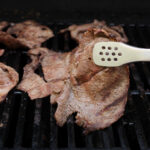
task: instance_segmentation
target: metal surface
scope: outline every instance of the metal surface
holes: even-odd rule
[[[67,150],[74,149],[72,150],[81,149],[83,150],[88,149],[93,150],[98,149],[103,150],[107,149],[114,150],[120,150],[124,149],[139,150],[139,149],[144,150],[150,148],[150,63],[138,63],[130,65],[130,78],[131,86],[130,86],[128,102],[126,108],[125,115],[118,121],[108,128],[102,131],[96,131],[86,136],[82,134],[82,128],[77,126],[74,122],[74,115],[69,118],[67,123],[61,128],[57,126],[53,117],[57,106],[51,106],[49,102],[49,97],[32,101],[29,98],[26,93],[14,89],[8,94],[6,101],[0,104],[0,150],[6,150],[7,148],[11,148],[11,150],[33,150],[37,149],[41,150],[56,149]],[[149,48],[150,46],[150,26],[123,25],[128,36],[130,41],[129,45],[130,44],[135,46]],[[26,56],[26,52],[22,52],[21,50],[15,51],[7,50],[4,56],[1,57],[0,60],[1,61],[15,68],[20,74],[20,80],[23,73],[23,66],[29,62],[29,58]],[[43,45],[54,49],[57,51],[68,51],[75,47],[76,45],[74,41],[70,39],[70,35],[67,33],[64,35],[55,35],[57,36],[49,41]],[[67,24],[51,24],[50,26],[56,34],[58,30],[67,26]],[[36,71],[41,75],[41,71],[40,69]]]

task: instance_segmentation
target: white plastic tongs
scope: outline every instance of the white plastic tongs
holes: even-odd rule
[[[150,49],[139,48],[131,46],[128,45],[123,43],[117,42],[99,42],[94,45],[93,52],[93,59],[95,64],[100,66],[113,67],[120,66],[124,64],[131,63],[129,62],[146,61],[150,61]]]

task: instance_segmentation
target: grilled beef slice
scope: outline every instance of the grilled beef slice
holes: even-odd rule
[[[76,122],[79,126],[83,126],[85,129],[85,133],[92,131],[101,129],[105,128],[109,126],[114,122],[118,120],[123,114],[125,108],[125,104],[126,104],[129,85],[129,73],[128,66],[124,66],[113,68],[108,68],[96,66],[93,62],[92,57],[92,51],[95,43],[105,41],[109,41],[113,40],[117,41],[117,39],[113,39],[109,35],[108,31],[102,29],[94,29],[90,29],[84,33],[82,40],[80,40],[79,46],[71,53],[70,62],[70,79],[64,80],[64,87],[60,93],[51,93],[51,103],[57,103],[58,105],[55,115],[56,120],[58,125],[62,126],[66,122],[68,117],[73,113],[77,112],[76,118]]]
[[[4,44],[6,47],[14,49],[19,48],[33,48],[40,47],[42,43],[49,39],[49,38],[53,37],[53,33],[52,30],[47,27],[43,25],[41,25],[33,21],[28,20],[20,23],[14,24],[8,28],[6,32],[4,31],[0,31],[0,43]],[[1,29],[1,24],[0,27]]]
[[[68,73],[66,73],[65,64],[66,58],[68,54],[63,54],[52,51],[45,48],[35,48],[37,49],[32,49],[28,51],[28,54],[32,60],[31,63],[27,64],[24,68],[24,73],[23,78],[21,82],[18,86],[18,89],[27,92],[30,98],[33,99],[45,97],[49,95],[54,91],[58,91],[63,87],[62,82],[64,79],[68,78]],[[40,63],[42,65],[42,69],[43,71],[44,77],[42,77],[36,73],[35,74],[35,70],[39,67]]]
[[[104,30],[109,32],[106,32],[110,35],[109,36],[114,38],[118,40],[116,41],[125,42],[125,43],[129,41],[128,40],[126,36],[122,27],[120,26],[116,26],[108,27],[105,22],[106,21],[101,21],[95,20],[91,23],[79,25],[75,25],[75,24],[68,27],[69,28],[63,29],[59,32],[61,33],[65,33],[63,32],[69,31],[71,35],[72,38],[79,42],[82,38],[84,32],[91,28],[93,28],[104,29]]]
[[[10,90],[14,87],[15,87],[19,79],[18,73],[12,68],[8,66],[4,65],[6,64],[0,63],[0,102],[2,102],[5,98]]]

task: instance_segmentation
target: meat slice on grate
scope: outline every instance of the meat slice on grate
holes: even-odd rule
[[[31,75],[27,76],[26,73],[32,72],[32,74],[35,74],[35,69],[37,65],[41,64],[44,76],[43,81],[48,86],[48,90],[47,94],[42,96],[51,95],[51,104],[57,103],[58,105],[55,115],[56,122],[59,126],[63,126],[67,119],[72,113],[76,112],[76,123],[81,126],[85,128],[85,133],[105,128],[109,126],[114,122],[118,120],[123,114],[126,104],[129,85],[129,73],[128,66],[123,66],[114,68],[110,68],[100,67],[95,65],[92,59],[92,51],[94,46],[97,42],[108,41],[117,41],[118,39],[109,35],[111,31],[99,28],[93,28],[84,33],[83,37],[80,41],[79,46],[71,52],[67,53],[58,53],[51,51],[44,51],[41,48],[33,49],[28,52],[33,62],[39,62],[35,65],[28,64],[35,67],[30,67],[32,71],[25,71],[24,75],[29,83]],[[39,80],[34,81],[35,77],[33,78],[31,84],[39,84],[35,86],[31,85],[28,87],[33,87],[31,90],[38,91],[37,96],[34,92],[37,98],[43,94],[39,94],[41,89],[43,89],[38,87],[43,85]],[[32,99],[36,98],[30,94],[30,90],[26,86],[24,82],[25,77],[19,86],[19,89],[26,91]],[[47,91],[45,86],[43,91]],[[40,90],[35,90],[38,88]]]
[[[32,49],[27,52],[32,60],[32,62],[28,64],[24,67],[24,73],[23,78],[21,82],[18,86],[18,89],[27,92],[30,98],[33,99],[45,97],[49,95],[54,91],[58,91],[57,92],[63,87],[63,82],[61,81],[68,78],[68,73],[65,72],[65,62],[62,61],[67,61],[67,59],[68,55],[64,53],[64,54],[54,52],[45,48],[35,48],[37,49]],[[35,70],[40,66],[38,65],[42,65],[42,69],[44,74],[44,77],[42,77],[36,73],[35,74]]]
[[[9,27],[6,32],[2,31],[0,31],[0,43],[4,44],[5,45],[10,48],[14,48],[13,49],[22,47],[29,48],[33,48],[40,47],[42,43],[49,39],[49,38],[53,37],[53,34],[52,30],[47,27],[48,26],[41,25],[36,22],[30,20],[15,24]]]
[[[70,79],[64,80],[64,87],[60,93],[52,93],[51,98],[51,103],[57,103],[58,105],[55,115],[56,120],[58,125],[63,126],[67,119],[70,115],[75,112],[77,113],[76,118],[76,123],[80,126],[85,127],[85,133],[105,128],[109,126],[114,122],[118,120],[123,114],[125,106],[127,99],[129,84],[129,71],[127,66],[123,66],[115,68],[106,68],[97,66],[93,63],[92,56],[92,51],[94,44],[98,42],[104,41],[117,40],[113,39],[109,35],[108,31],[94,28],[96,29],[91,29],[84,33],[83,38],[80,42],[79,46],[72,53],[70,59]]]
[[[1,21],[0,24],[0,31],[1,31],[10,25],[9,24],[7,21]]]
[[[127,36],[126,36],[122,27],[120,26],[116,26],[108,27],[105,22],[106,21],[101,21],[95,20],[91,23],[79,25],[72,25],[65,29],[63,29],[59,32],[62,33],[63,33],[67,31],[70,31],[71,37],[77,41],[79,42],[82,38],[84,32],[91,28],[95,28],[104,29],[106,31],[108,31],[109,36],[113,38],[115,38],[118,40],[116,41],[124,42],[128,42]]]
[[[4,65],[6,64],[0,63],[0,102],[2,102],[6,97],[9,91],[14,87],[15,87],[19,79],[18,73],[12,68],[8,66]]]
[[[38,54],[33,54],[33,55],[29,53],[31,59],[31,63],[27,64],[24,68],[24,73],[23,78],[21,82],[18,86],[18,90],[19,89],[28,93],[29,97],[32,99],[40,98],[48,96],[50,92],[50,90],[49,86],[40,75],[36,74],[35,71],[39,66],[40,62],[40,59],[47,53],[47,49],[45,48],[36,48],[38,49],[33,49],[36,53],[38,50]]]
[[[51,97],[51,103],[56,103],[57,101],[58,107],[56,111],[55,116],[58,125],[61,126],[67,121],[67,119],[72,113],[77,112],[76,119],[76,123],[80,126],[84,127],[85,129],[84,133],[87,133],[96,130],[103,129],[109,126],[116,121],[122,116],[124,111],[127,98],[128,89],[129,85],[128,69],[125,65],[124,67],[117,68],[105,69],[104,70],[99,72],[95,75],[88,81],[79,85],[74,85],[68,80],[69,81],[64,81],[64,87],[61,92],[62,93],[56,94],[58,93],[53,93]]]

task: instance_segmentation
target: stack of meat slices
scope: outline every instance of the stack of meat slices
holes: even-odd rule
[[[0,22],[0,44],[4,44],[7,49],[27,48],[29,49],[30,48],[40,47],[42,43],[49,39],[49,38],[53,37],[53,32],[47,27],[39,24],[33,21],[25,21],[20,23],[14,24],[9,23],[5,21],[1,21],[3,22]],[[18,73],[12,68],[2,63],[0,63],[0,102],[2,102],[5,98],[10,90],[14,87],[15,87],[19,79]],[[0,49],[0,56],[2,56],[5,50],[4,49]]]
[[[28,54],[32,60],[32,62],[24,67],[24,75],[21,83],[19,84],[18,89],[22,90],[28,93],[31,99],[41,98],[46,96],[51,95],[51,99],[50,100],[51,104],[57,103],[58,105],[55,115],[56,122],[59,126],[63,126],[67,119],[70,115],[76,112],[76,123],[80,126],[85,127],[84,133],[105,128],[109,126],[116,121],[123,115],[125,107],[127,101],[127,97],[129,85],[129,73],[128,66],[123,66],[114,68],[110,68],[100,67],[95,65],[92,59],[92,50],[94,46],[97,42],[108,41],[122,41],[126,42],[127,39],[121,27],[109,27],[103,22],[94,21],[94,23],[79,26],[75,25],[66,29],[60,32],[64,32],[69,29],[74,39],[77,39],[79,46],[75,48],[72,52],[64,53],[58,53],[48,49],[44,48],[37,48],[29,50]],[[35,71],[39,66],[41,64],[44,77],[42,77],[35,73]],[[94,25],[97,23],[99,25]],[[93,27],[89,29],[89,27]],[[85,32],[83,31],[88,30]]]

